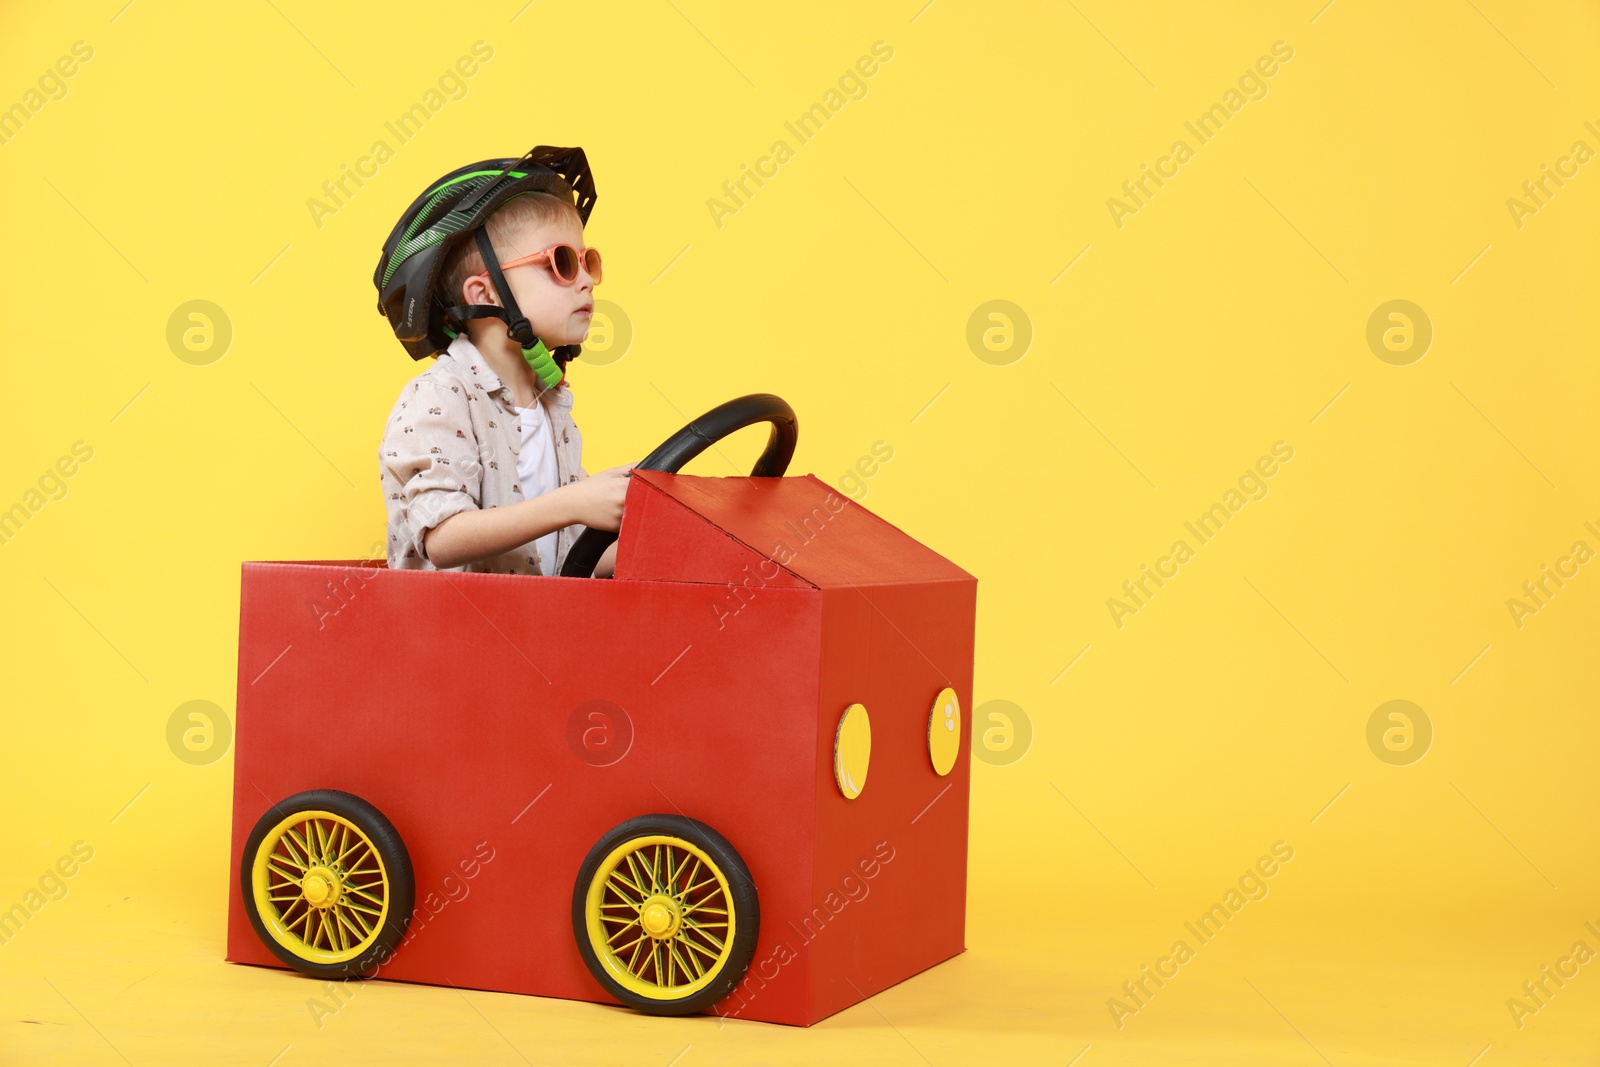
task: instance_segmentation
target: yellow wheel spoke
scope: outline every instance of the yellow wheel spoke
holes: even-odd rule
[[[370,902],[372,906],[381,908],[384,903],[382,897],[369,892],[367,890],[348,885],[345,885],[345,891],[350,894],[364,898]]]
[[[717,884],[717,878],[713,872],[705,881],[691,885],[683,891],[682,896],[686,897],[691,894],[708,886],[713,886]]]
[[[694,883],[694,879],[699,873],[703,865],[698,857],[690,855],[694,865],[683,880],[686,886],[676,894],[681,901],[697,887]]]
[[[638,851],[629,853],[627,857],[630,871],[636,884],[641,888],[642,893],[647,895],[652,891],[647,885],[647,880],[640,875],[640,868],[651,875],[648,885],[653,886],[653,874],[650,870],[647,859]]]
[[[656,846],[658,859],[659,891],[670,893],[677,864],[676,853],[673,847],[669,844]]]
[[[716,949],[719,956],[727,950],[724,941],[711,933],[703,927],[699,926],[695,926],[690,928],[695,933],[709,941]]]
[[[366,841],[357,833],[356,835],[347,835],[344,846],[334,861],[336,865],[341,864],[357,850],[365,847]],[[345,870],[354,870],[365,856],[358,856],[349,863]],[[349,838],[353,836],[353,841]]]
[[[660,979],[661,984],[669,987],[678,984],[674,978],[678,960],[671,941],[666,941],[661,944],[665,961],[666,970],[664,978]],[[687,971],[684,975],[687,979]]]
[[[634,949],[634,955],[636,956],[638,952],[638,946],[643,942],[648,940],[648,935],[641,931],[638,937],[620,946],[613,947],[611,951],[620,962],[622,954],[628,952],[629,949]],[[625,966],[631,967],[631,962]]]
[[[294,885],[299,887],[304,871],[286,870],[280,867],[269,867],[273,872],[281,875]],[[275,854],[269,858],[269,865],[281,862],[282,856]]]
[[[720,959],[720,953],[714,952],[705,946],[688,937],[684,937],[680,939],[683,945],[703,955],[714,963]]]
[[[291,866],[299,871],[303,871],[309,868],[310,864],[303,861],[301,857],[295,852],[293,845],[287,838],[281,838],[279,843],[282,847],[281,851],[275,850],[270,855],[270,860],[277,861],[287,866]]]
[[[305,836],[293,827],[283,832],[283,841],[288,845],[292,846],[291,851],[295,848],[299,848],[299,855],[306,857],[307,868],[312,864],[312,856],[310,856],[310,845],[307,845]]]
[[[650,895],[622,876],[621,870],[613,870],[610,878],[606,878],[606,888],[611,889],[611,893],[618,894],[625,903],[637,907]],[[634,897],[624,892],[624,888],[634,894]]]
[[[335,823],[328,837],[327,863],[332,866],[343,848],[343,842],[348,838],[348,827],[343,823]]]
[[[703,972],[696,960],[693,975],[690,967],[683,957],[678,954],[676,940],[667,942],[670,956],[676,964],[679,971],[687,981],[691,981],[700,976]],[[688,958],[693,961],[693,956]]]
[[[367,921],[361,912],[342,903],[339,908],[341,920],[350,923],[352,930],[358,931],[358,941],[363,941],[372,936],[374,928]]]
[[[618,958],[620,959],[621,952],[626,950],[627,947],[632,947],[633,951],[625,966],[630,973],[637,975],[636,964],[639,956],[644,947],[644,942],[648,940],[647,936],[643,935],[635,942],[618,951]]]
[[[345,909],[335,907],[333,913],[337,927],[341,932],[341,939],[346,949],[360,944],[364,937],[348,919]],[[343,933],[347,929],[353,937],[347,938]]]
[[[319,940],[325,948],[331,951],[337,950],[334,928],[330,922],[328,912],[319,910],[318,914],[319,926]]]
[[[354,839],[339,857],[340,863],[348,859],[346,871],[368,870],[378,871],[380,863],[370,842],[357,833]]]
[[[630,930],[636,928],[636,923],[630,923],[615,932],[608,940],[608,944],[614,946],[617,941],[628,934]],[[625,950],[626,946],[622,948],[613,950],[619,953]],[[648,936],[641,931],[639,937]],[[632,945],[634,941],[627,944]]]
[[[312,865],[311,850],[306,841],[293,826],[286,830],[282,841],[293,859],[303,866],[308,867]],[[296,856],[294,850],[297,846],[300,851],[301,856]]]
[[[706,976],[706,966],[693,953],[685,952],[682,957],[688,967],[684,969],[686,974],[688,974],[688,968],[694,968],[694,981],[699,981],[702,977]]]
[[[697,913],[685,913],[682,920],[685,926],[696,928],[709,927],[726,927],[728,923],[727,917],[707,916]]]
[[[331,951],[335,948],[326,911],[318,910],[316,912],[318,945]]]
[[[692,853],[685,851],[683,860],[672,872],[668,885],[670,891],[672,887],[677,885],[680,877],[688,866],[691,861],[698,863],[697,858]]]
[[[347,928],[353,933],[355,928],[349,926],[348,922],[343,916],[340,910],[337,906],[328,910],[327,915],[332,921],[333,928],[337,936],[340,950],[345,951],[354,943],[359,943],[361,939],[358,933],[353,943],[346,934]]]
[[[336,908],[335,913],[337,922],[341,928],[347,928],[353,936],[353,944],[361,944],[371,933],[369,928],[365,929],[352,921],[350,916],[354,914],[343,908]]]
[[[331,925],[332,934],[329,941],[337,939],[339,951],[348,950],[349,945],[346,939],[343,925],[338,920],[337,909],[331,909],[324,914],[324,925],[330,925],[328,921],[331,917],[333,921]]]
[[[622,896],[621,889],[628,889],[641,901],[650,895],[638,887],[638,877],[630,878],[622,872],[622,868],[618,868],[606,876],[606,881],[611,884],[611,888],[618,896]]]
[[[707,903],[703,902],[694,904],[685,904],[683,909],[684,914],[697,913],[701,912],[726,916],[728,912],[726,908],[714,907]],[[720,900],[720,895],[706,899],[710,900]]]
[[[656,872],[650,869],[650,860],[641,849],[635,853],[627,853],[627,869],[634,873],[634,879],[646,894],[654,893],[656,886]],[[646,886],[646,880],[637,873],[641,866],[645,871],[646,875],[650,875],[650,880]]]
[[[335,951],[339,948],[336,941],[336,930],[330,920],[328,911],[319,911],[319,939],[328,950]]]

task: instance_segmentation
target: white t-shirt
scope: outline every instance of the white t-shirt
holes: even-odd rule
[[[555,446],[549,422],[541,402],[529,408],[519,407],[521,442],[517,459],[518,475],[525,499],[531,499],[559,486]],[[542,574],[549,575],[555,574],[557,534],[553,531],[534,540]],[[564,385],[547,393],[548,400],[570,411],[573,399],[570,388]],[[581,437],[571,443],[581,449]],[[575,426],[571,433],[578,434]]]

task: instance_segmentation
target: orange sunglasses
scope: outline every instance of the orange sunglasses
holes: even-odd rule
[[[573,285],[577,280],[580,261],[583,267],[598,285],[602,279],[602,261],[599,251],[592,247],[579,250],[568,244],[558,243],[546,249],[500,264],[502,271],[518,266],[537,264],[547,260],[546,266],[561,285]],[[479,276],[487,276],[489,272],[485,270]]]

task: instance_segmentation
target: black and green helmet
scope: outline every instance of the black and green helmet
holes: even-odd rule
[[[520,159],[491,159],[463,166],[436,180],[406,209],[386,240],[373,280],[379,294],[378,308],[414,361],[444,350],[469,318],[496,317],[506,322],[509,334],[527,349],[537,343],[531,326],[521,312],[505,280],[485,226],[490,214],[512,196],[536,190],[571,198],[586,225],[596,199],[594,182],[583,149],[537,146]],[[475,239],[503,305],[463,305],[445,300],[436,287],[449,253],[466,240]],[[551,349],[556,361],[563,365],[578,354],[579,345]]]

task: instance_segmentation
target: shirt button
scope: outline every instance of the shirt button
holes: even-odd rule
[[[567,430],[563,430],[562,437],[563,443],[569,443],[568,434]]]

